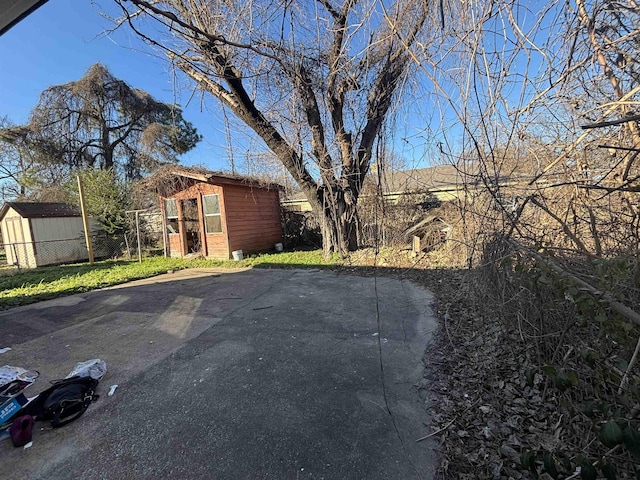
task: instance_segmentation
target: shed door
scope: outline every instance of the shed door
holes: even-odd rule
[[[197,253],[202,251],[200,227],[200,221],[197,198],[191,198],[189,199],[182,200],[182,213],[184,229],[183,235],[185,248],[184,255],[191,253]]]
[[[22,225],[22,217],[12,217],[5,220],[7,239],[9,243],[5,247],[7,254],[7,260],[11,259],[9,264],[16,264],[22,267],[25,266],[28,258]]]

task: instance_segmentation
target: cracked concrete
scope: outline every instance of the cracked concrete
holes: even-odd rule
[[[434,442],[414,442],[429,432],[425,425],[428,419],[415,383],[423,377],[422,354],[436,324],[429,307],[432,299],[427,291],[409,282],[387,278],[359,277],[314,270],[247,270],[227,271],[201,269],[184,271],[88,293],[17,308],[0,314],[1,342],[13,350],[0,356],[0,362],[39,370],[41,375],[29,395],[47,387],[48,380],[64,377],[77,361],[98,357],[106,360],[109,371],[99,387],[100,398],[77,422],[56,431],[39,422],[31,449],[14,449],[9,441],[0,442],[1,474],[7,478],[66,478],[365,479],[431,479],[435,469]],[[112,384],[120,385],[112,397],[105,395]]]

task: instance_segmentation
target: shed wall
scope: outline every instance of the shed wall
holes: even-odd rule
[[[273,249],[276,243],[282,243],[282,232],[279,197],[278,191],[235,185],[224,185],[224,201],[226,208],[226,221],[229,234],[229,245],[230,251],[241,250],[245,253]]]
[[[5,248],[7,264],[12,265],[17,265],[23,268],[33,268],[46,265],[82,261],[88,259],[88,253],[85,242],[83,225],[81,217],[22,218],[16,210],[10,207],[2,220],[2,238]],[[92,230],[99,229],[99,223],[91,218],[90,223]]]
[[[35,245],[35,253],[38,266],[87,260],[88,254],[84,237],[82,217],[60,217],[56,218],[31,218],[31,229]]]

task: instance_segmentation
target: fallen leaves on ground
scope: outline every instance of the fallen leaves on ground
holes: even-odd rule
[[[351,259],[359,274],[383,274],[411,280],[424,286],[434,293],[436,301],[433,307],[440,321],[440,327],[425,355],[426,375],[419,386],[429,390],[427,408],[432,417],[431,433],[439,439],[440,460],[439,477],[446,479],[467,479],[590,478],[597,471],[591,465],[591,460],[596,459],[598,472],[606,472],[602,478],[634,478],[634,461],[630,454],[608,449],[597,440],[595,433],[603,422],[584,413],[582,409],[593,392],[587,377],[593,374],[584,364],[573,346],[568,344],[561,359],[566,368],[556,375],[555,385],[536,362],[533,343],[525,340],[514,326],[515,319],[500,319],[498,310],[491,316],[491,308],[481,308],[471,271],[463,269],[431,269],[426,258],[412,259],[408,252],[385,252],[376,254],[372,248]],[[375,266],[376,270],[362,270],[362,266]],[[578,378],[583,379],[577,389]]]

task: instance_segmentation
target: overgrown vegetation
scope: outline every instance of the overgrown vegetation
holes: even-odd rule
[[[441,297],[444,328],[441,350],[443,368],[442,401],[435,407],[444,449],[442,471],[449,478],[635,478],[640,475],[638,367],[636,363],[640,342],[640,285],[638,273],[639,231],[637,193],[640,189],[638,93],[640,89],[638,35],[640,12],[635,2],[577,0],[537,4],[535,16],[519,1],[452,3],[443,23],[440,49],[426,49],[419,65],[440,88],[443,119],[449,115],[463,126],[458,135],[447,135],[440,149],[446,161],[455,165],[467,182],[458,204],[461,220],[455,227],[461,248],[454,263],[468,268],[460,287],[467,297],[452,295]]]
[[[113,168],[103,169],[86,168],[86,169],[76,172],[82,180],[86,207],[89,216],[98,221],[104,234],[111,236],[124,233],[127,226],[126,209],[131,205],[130,192],[130,185],[117,176]],[[66,182],[65,187],[68,197],[68,203],[79,205],[80,203],[77,178],[72,178]]]
[[[500,336],[497,346],[506,341],[517,362],[500,362],[493,373],[495,378],[512,378],[523,413],[531,412],[533,422],[527,421],[524,414],[516,423],[524,433],[532,424],[536,434],[524,440],[514,431],[516,438],[503,438],[507,445],[520,448],[519,466],[534,475],[544,472],[555,478],[564,478],[574,474],[579,466],[581,478],[596,478],[596,474],[608,478],[628,478],[640,471],[640,423],[637,418],[640,398],[638,383],[640,377],[634,368],[638,330],[630,318],[617,312],[614,301],[638,306],[637,258],[621,256],[598,259],[588,262],[574,260],[571,264],[558,268],[559,258],[525,251],[502,239],[487,244],[486,264],[475,272],[474,291],[486,301],[477,303],[481,318],[495,320]],[[592,292],[574,279],[586,279],[596,289]],[[516,371],[505,371],[507,365]],[[501,420],[510,421],[506,414]]]

